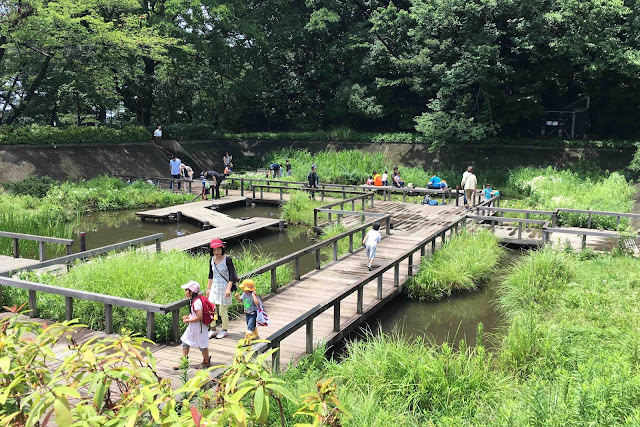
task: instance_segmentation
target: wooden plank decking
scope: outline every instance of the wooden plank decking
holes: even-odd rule
[[[200,201],[196,202],[188,203],[162,208],[137,212],[136,215],[142,218],[162,219],[166,219],[180,211],[183,217],[192,219],[201,223],[209,222],[211,226],[216,227],[240,225],[242,221],[241,219],[233,218],[210,208],[241,202],[247,199],[240,197],[230,196],[221,199]],[[223,201],[228,200],[228,203]]]
[[[19,270],[19,269],[33,265],[37,264],[41,261],[25,258],[15,258],[11,256],[0,255],[0,273]]]
[[[183,251],[193,250],[203,246],[207,246],[212,239],[217,238],[223,240],[232,239],[270,227],[278,227],[280,220],[267,218],[256,217],[245,220],[241,220],[237,225],[225,226],[211,229],[164,241],[161,242],[161,250],[164,251],[176,250]],[[155,251],[155,244],[144,247],[144,249],[150,251]]]

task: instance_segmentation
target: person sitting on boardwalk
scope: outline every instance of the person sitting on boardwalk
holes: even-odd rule
[[[234,164],[230,163],[225,167],[223,174],[224,173],[225,177],[226,176],[230,175],[232,172],[233,165]]]
[[[376,186],[382,186],[382,176],[378,173],[375,171],[374,170],[373,177],[373,185]]]
[[[373,185],[374,181],[372,176],[371,175],[367,178],[366,183],[366,185]]]
[[[247,327],[247,331],[245,334],[245,339],[251,340],[259,338],[257,327],[257,313],[260,302],[256,294],[255,284],[253,280],[247,279],[242,282],[238,287],[243,290],[243,294],[237,293],[235,295],[237,301],[243,304]]]
[[[191,281],[180,287],[185,290],[185,296],[190,299],[190,314],[182,317],[182,321],[189,325],[181,337],[182,347],[182,352],[184,357],[188,357],[190,347],[196,347],[202,352],[203,358],[203,363],[199,366],[203,369],[210,367],[210,362],[208,336],[208,326],[203,325],[203,303],[199,297],[200,289],[200,285],[195,281]],[[178,370],[180,366],[174,366],[173,369]]]
[[[381,241],[381,235],[379,231],[380,226],[379,222],[373,223],[372,229],[368,231],[363,240],[363,244],[366,248],[367,264],[369,271],[371,271],[373,262],[374,261],[377,247],[377,243]]]
[[[440,189],[445,188],[447,187],[447,183],[436,175],[433,175],[427,185],[427,188],[432,189]]]
[[[310,198],[315,199],[315,193],[313,190],[318,188],[319,181],[319,177],[316,171],[317,171],[317,167],[314,163],[311,168],[311,172],[309,173],[307,178],[309,187],[312,189],[310,192]]]
[[[215,326],[209,334],[209,338],[215,337],[217,339],[225,338],[228,334],[228,326],[229,322],[228,307],[232,304],[232,300],[231,296],[233,284],[239,280],[231,257],[225,255],[225,244],[219,239],[213,239],[210,243],[210,256],[207,292],[208,297],[211,302],[217,305],[221,324],[222,330],[216,333]]]
[[[220,199],[220,194],[219,189],[222,182],[226,177],[226,176],[215,171],[208,171],[204,173],[207,180],[213,180],[213,187],[211,191],[213,199]]]
[[[405,184],[405,183],[400,176],[399,171],[396,171],[394,176],[393,179],[393,185],[396,187],[400,188],[404,188]]]

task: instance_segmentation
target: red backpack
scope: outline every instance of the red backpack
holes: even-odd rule
[[[200,295],[198,297],[202,303],[203,309],[203,314],[202,323],[205,325],[210,325],[216,318],[215,312],[216,308],[215,304],[211,302],[206,296]],[[192,299],[191,311],[196,312],[193,308],[193,301]]]

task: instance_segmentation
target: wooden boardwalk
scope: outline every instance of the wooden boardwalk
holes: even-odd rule
[[[163,208],[137,212],[136,215],[143,219],[149,218],[152,219],[168,219],[177,215],[178,211],[184,217],[194,220],[203,224],[208,222],[211,226],[216,227],[240,225],[242,221],[241,219],[233,218],[225,214],[218,212],[214,209],[221,206],[246,201],[244,197],[236,196],[230,196],[216,200],[207,200],[181,204]]]
[[[0,274],[7,272],[14,271],[18,270],[22,268],[37,264],[41,261],[38,260],[25,258],[15,258],[11,256],[0,255]]]
[[[256,217],[251,219],[242,220],[237,224],[215,228],[192,234],[167,240],[161,242],[161,251],[168,251],[174,250],[185,251],[194,250],[208,245],[212,239],[217,238],[223,240],[235,238],[261,230],[270,227],[278,227],[280,220],[267,218]],[[155,244],[144,247],[144,249],[152,252],[156,250]]]

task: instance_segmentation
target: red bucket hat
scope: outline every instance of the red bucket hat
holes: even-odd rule
[[[225,248],[225,246],[221,239],[213,239],[210,243],[210,248],[219,248],[217,247]]]

